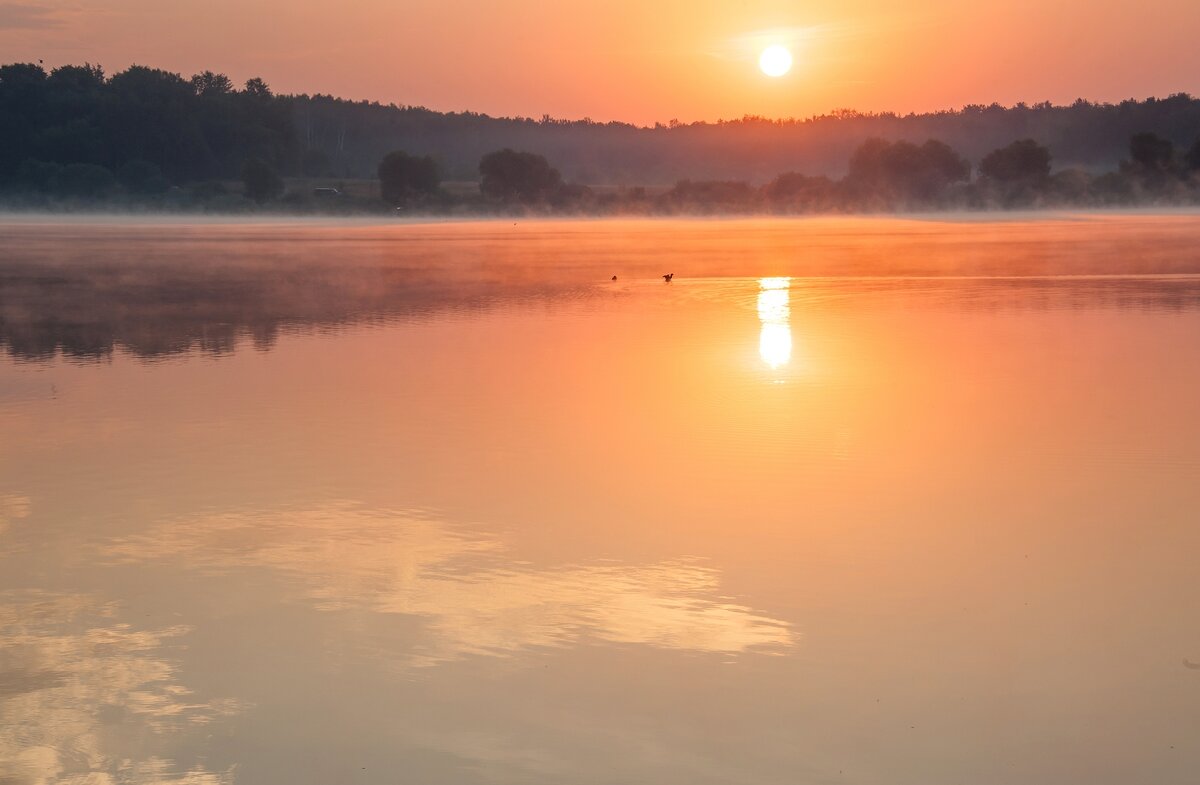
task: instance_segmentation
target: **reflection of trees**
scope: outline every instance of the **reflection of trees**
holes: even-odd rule
[[[188,767],[154,754],[145,754],[147,737],[167,739],[238,709],[233,702],[200,703],[178,682],[174,665],[164,657],[161,649],[187,629],[180,627],[143,631],[117,620],[117,609],[84,596],[34,592],[0,594],[0,728],[0,781],[8,785],[64,784],[97,785],[165,783],[195,785],[218,785],[229,781],[229,775],[211,772],[198,765]],[[121,749],[117,738],[139,738],[138,750]],[[114,723],[126,727],[130,734],[111,733]]]
[[[397,316],[417,316],[446,308],[482,308],[499,297],[540,297],[552,293],[542,284],[497,286],[495,280],[467,280],[450,272],[441,273],[402,264],[376,264],[379,248],[364,255],[351,245],[334,251],[327,247],[303,248],[282,241],[281,247],[259,244],[264,257],[216,242],[179,261],[163,261],[160,254],[187,253],[165,242],[152,247],[153,256],[128,261],[116,247],[95,253],[93,259],[66,260],[32,254],[0,255],[0,343],[18,360],[48,359],[58,353],[77,359],[101,359],[119,348],[145,359],[192,351],[223,355],[245,340],[260,349],[269,349],[283,330]],[[324,252],[348,254],[348,259],[322,257]]]
[[[1200,277],[1151,276],[1147,277],[1069,277],[1040,277],[945,281],[939,283],[938,291],[949,296],[949,302],[961,308],[976,311],[1025,311],[1108,308],[1117,309],[1171,311],[1191,310],[1200,307]],[[904,286],[920,292],[923,284],[909,282]]]
[[[193,350],[216,354],[229,352],[244,334],[261,348],[270,348],[282,322],[337,320],[344,318],[340,306],[319,310],[300,306],[284,290],[269,290],[267,281],[229,271],[194,277],[182,272],[124,270],[109,268],[90,271],[73,270],[51,275],[9,268],[0,280],[0,341],[18,359],[44,359],[60,352],[73,358],[94,359],[111,354],[117,346],[146,358]]]
[[[720,224],[621,223],[602,230],[588,223],[566,224],[509,236],[503,223],[447,227],[355,227],[218,225],[6,226],[0,234],[0,345],[16,360],[40,360],[59,354],[85,360],[102,358],[119,349],[148,359],[186,352],[224,354],[241,344],[267,349],[285,331],[493,306],[497,303],[624,291],[587,281],[606,281],[619,268],[622,280],[657,277],[666,258],[687,257],[687,277],[739,276],[768,267],[783,276],[1024,276],[1195,273],[1196,228],[1185,219],[1086,220],[1075,222],[982,222],[949,228],[931,223],[839,220],[805,232],[774,221],[733,230]],[[1197,305],[1197,282],[1186,278],[1041,279],[1022,278],[988,284],[1003,300],[997,307],[1051,307],[1066,303],[1138,308],[1183,308]],[[856,290],[905,284],[874,277],[836,285]],[[985,289],[974,283],[968,307],[982,305]],[[805,255],[793,252],[798,239],[809,249]]]

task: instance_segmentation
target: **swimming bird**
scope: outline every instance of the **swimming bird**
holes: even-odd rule
[[[613,275],[611,279],[612,281],[616,281],[617,280],[617,276],[615,275]]]
[[[669,282],[673,279],[674,273],[669,273],[662,276],[664,280],[665,281]]]

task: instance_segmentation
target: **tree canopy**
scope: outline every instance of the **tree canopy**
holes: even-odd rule
[[[1051,167],[1051,154],[1049,150],[1032,139],[1022,139],[994,151],[985,156],[980,163],[980,173],[993,180],[1003,183],[1033,183],[1049,178]]]
[[[433,159],[427,156],[411,156],[406,152],[397,150],[387,154],[378,165],[377,173],[380,183],[382,199],[394,205],[401,205],[416,196],[432,194],[437,191],[440,181],[437,166]]]
[[[231,183],[248,175],[246,192],[269,201],[280,191],[277,177],[336,178],[336,183],[380,177],[380,191],[343,190],[336,209],[382,209],[378,195],[395,204],[419,203],[424,208],[506,210],[521,205],[545,209],[624,209],[640,211],[932,209],[953,206],[1060,204],[1194,203],[1200,200],[1200,101],[1186,94],[1109,104],[980,106],[923,114],[871,114],[842,110],[808,118],[775,120],[751,116],[729,121],[636,126],[625,123],[453,113],[312,95],[276,95],[262,78],[247,79],[239,89],[228,75],[205,70],[190,77],[137,64],[110,76],[98,64],[66,65],[48,71],[34,63],[0,64],[0,195],[17,203],[30,193],[29,204],[121,198],[140,203],[206,205],[212,198],[242,210],[248,202],[231,192]],[[440,190],[440,180],[480,180],[478,197],[456,186]],[[287,205],[303,205],[314,184],[304,184],[283,197]]]
[[[520,152],[505,148],[485,155],[479,162],[480,190],[486,196],[503,200],[530,203],[549,199],[562,184],[562,177],[558,170],[550,166],[545,156],[527,152]]]
[[[950,184],[968,181],[971,170],[969,162],[943,142],[931,139],[919,146],[907,141],[890,142],[876,138],[868,140],[858,147],[850,158],[848,180],[850,188],[866,198],[872,196],[886,202],[898,201],[917,205],[934,203]]]
[[[243,161],[258,157],[280,170],[290,170],[299,154],[290,103],[270,97],[270,90],[262,80],[250,80],[243,91],[236,90],[228,76],[207,71],[188,79],[167,71],[135,65],[108,78],[98,65],[63,66],[48,72],[33,64],[0,65],[0,181],[13,177],[24,161],[38,161],[65,166],[83,163],[116,172],[131,161],[140,160],[155,166],[169,183],[238,177]]]

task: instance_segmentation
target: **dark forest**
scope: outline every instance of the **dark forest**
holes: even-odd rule
[[[8,205],[32,207],[110,202],[157,208],[249,209],[266,204],[303,210],[338,205],[338,209],[471,210],[518,204],[584,211],[669,212],[823,211],[1196,203],[1200,163],[1200,101],[1185,94],[1108,104],[977,106],[929,114],[865,114],[846,110],[803,119],[773,120],[755,117],[707,123],[668,123],[647,127],[582,120],[499,118],[469,112],[446,113],[410,106],[349,101],[321,95],[276,95],[261,78],[236,85],[225,75],[206,72],[189,77],[138,65],[109,76],[97,65],[63,66],[48,72],[36,64],[0,65],[0,191]],[[383,185],[358,196],[344,181],[376,181]]]

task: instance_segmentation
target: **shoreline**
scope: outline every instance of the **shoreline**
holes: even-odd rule
[[[982,224],[1071,222],[1108,219],[1200,218],[1200,206],[1179,206],[963,210],[861,213],[823,213],[611,214],[598,215],[553,213],[508,215],[479,213],[466,215],[420,214],[390,216],[384,215],[267,212],[250,214],[159,211],[124,211],[102,210],[42,211],[0,210],[0,226],[40,225],[100,226],[118,223],[128,226],[212,225],[217,226],[303,226],[392,227],[484,224],[575,224],[622,223],[651,225],[671,222],[729,224],[780,223],[850,223],[861,222]]]

